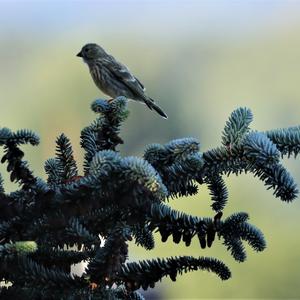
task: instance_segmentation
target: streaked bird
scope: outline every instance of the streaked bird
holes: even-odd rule
[[[127,67],[116,60],[113,56],[108,54],[102,47],[94,43],[89,43],[82,47],[81,51],[77,55],[78,57],[82,57],[84,61],[88,66],[92,77],[97,87],[104,93],[113,98],[120,96],[125,96],[126,98],[145,103],[151,110],[155,110],[158,114],[167,119],[167,116],[160,107],[156,104],[154,100],[145,94],[145,88],[141,82],[131,73]]]

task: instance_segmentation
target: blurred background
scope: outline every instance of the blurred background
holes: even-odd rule
[[[121,134],[126,143],[121,148],[123,155],[142,155],[146,145],[153,142],[164,143],[175,138],[190,136],[199,138],[203,152],[220,144],[222,129],[230,113],[239,106],[250,107],[254,114],[253,129],[264,130],[300,124],[300,1],[226,1],[219,0],[195,1],[147,0],[67,1],[0,1],[0,126],[13,129],[28,128],[37,132],[41,137],[41,144],[37,147],[25,147],[26,156],[37,175],[44,177],[43,162],[54,155],[56,138],[62,131],[71,138],[77,159],[82,163],[83,154],[79,146],[80,130],[95,118],[89,107],[92,100],[103,96],[97,89],[89,76],[87,66],[75,55],[86,42],[97,42],[127,66],[146,86],[149,95],[156,99],[169,116],[167,122],[138,103],[130,103],[130,116],[124,125]],[[155,250],[149,252],[130,244],[130,259],[141,259],[176,255],[211,256],[221,259],[232,269],[233,278],[223,283],[215,275],[199,271],[179,276],[176,284],[165,278],[148,299],[173,299],[238,298],[285,299],[300,298],[300,241],[298,232],[300,228],[300,200],[290,204],[283,203],[266,190],[261,182],[250,174],[226,178],[229,190],[229,204],[224,212],[225,216],[233,212],[245,211],[250,214],[251,222],[256,225],[264,232],[268,247],[263,253],[255,253],[248,248],[248,260],[243,264],[236,263],[218,240],[211,249],[201,250],[196,239],[189,248],[169,242],[161,244],[157,235]],[[170,202],[172,207],[200,216],[212,216],[208,191],[202,186],[196,197],[178,199]],[[292,158],[283,161],[300,185],[300,161]],[[8,191],[16,188],[6,181]],[[1,165],[0,171],[5,174],[5,166]]]

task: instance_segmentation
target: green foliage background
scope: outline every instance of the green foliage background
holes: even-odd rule
[[[155,142],[164,143],[174,138],[193,136],[200,139],[203,151],[221,143],[221,132],[230,113],[239,106],[247,106],[254,112],[254,129],[263,130],[300,124],[300,20],[300,5],[293,1],[250,1],[244,4],[233,1],[167,1],[163,3],[156,1],[125,1],[74,2],[2,2],[0,38],[0,127],[6,126],[12,129],[31,128],[41,135],[41,144],[38,148],[26,147],[26,156],[39,176],[44,176],[43,162],[54,155],[54,140],[62,131],[71,138],[77,159],[82,162],[82,152],[79,146],[79,133],[94,117],[89,108],[91,101],[98,97],[103,97],[91,81],[87,68],[75,55],[84,43],[91,41],[99,43],[131,69],[146,85],[149,95],[158,101],[170,117],[167,122],[137,103],[130,103],[131,114],[122,132],[125,143],[121,150],[123,154],[141,155],[146,144]],[[268,248],[262,253],[248,252],[248,260],[242,264],[235,262],[218,242],[210,249],[201,250],[195,239],[190,247],[175,245],[170,241],[162,245],[158,238],[155,251],[147,252],[132,245],[130,259],[174,255],[215,256],[231,266],[233,278],[226,282],[220,282],[218,278],[206,273],[196,272],[179,277],[176,283],[165,279],[159,286],[164,299],[241,298],[300,298],[299,274],[300,266],[300,241],[298,236],[300,209],[299,200],[291,204],[282,203],[263,187],[262,183],[248,174],[226,179],[229,186],[229,204],[224,211],[225,215],[238,211],[248,211],[252,222],[264,232]],[[174,200],[170,204],[176,208],[202,216],[211,215],[210,204],[207,190],[203,189],[194,198]],[[292,174],[300,185],[300,173],[299,160],[290,159],[285,162]],[[8,190],[13,190],[14,186],[7,184]],[[5,173],[4,166],[0,166],[1,173]]]

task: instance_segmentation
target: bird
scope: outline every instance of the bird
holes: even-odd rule
[[[161,116],[166,119],[168,118],[165,112],[157,105],[153,99],[145,94],[146,89],[139,79],[136,78],[125,65],[117,61],[113,56],[109,54],[100,46],[94,43],[88,43],[82,47],[81,51],[76,55],[82,58],[84,62],[88,65],[90,73],[96,86],[105,94],[113,98],[120,96],[125,96],[126,98],[141,102],[147,105],[150,110],[154,110]]]

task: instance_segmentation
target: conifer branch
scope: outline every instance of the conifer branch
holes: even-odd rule
[[[143,158],[123,157],[117,150],[117,146],[123,142],[119,135],[121,125],[128,115],[127,100],[122,96],[110,102],[103,100],[95,100],[90,108],[98,114],[98,119],[81,131],[81,146],[85,152],[83,174],[78,171],[69,139],[63,134],[57,138],[56,157],[45,161],[45,171],[48,176],[47,182],[35,176],[23,159],[24,154],[20,147],[25,144],[38,145],[39,137],[30,130],[20,130],[15,133],[6,128],[0,129],[0,146],[5,147],[2,163],[6,163],[11,180],[20,183],[20,188],[10,193],[5,192],[1,175],[0,178],[0,273],[1,279],[11,282],[11,287],[0,287],[0,299],[81,299],[142,300],[143,296],[135,290],[141,287],[145,289],[152,287],[166,275],[175,280],[180,273],[196,270],[206,270],[214,272],[223,280],[228,280],[231,274],[227,266],[214,258],[174,257],[128,263],[128,244],[132,239],[138,245],[148,250],[155,247],[153,233],[159,232],[162,242],[166,242],[170,236],[175,244],[183,242],[188,247],[194,238],[199,239],[199,249],[213,246],[219,239],[238,263],[246,260],[245,241],[256,252],[264,251],[266,245],[265,238],[260,230],[248,222],[248,214],[240,212],[223,217],[229,196],[223,176],[250,172],[261,180],[268,189],[272,189],[275,197],[287,202],[293,201],[298,196],[298,189],[292,177],[279,161],[282,156],[298,155],[300,148],[300,126],[263,132],[253,131],[249,127],[253,117],[249,108],[239,108],[231,114],[222,134],[222,145],[201,153],[199,141],[193,138],[177,139],[163,145],[153,144],[147,147]],[[205,183],[208,187],[212,204],[212,216],[194,216],[171,208],[166,202],[171,199],[196,194]],[[82,275],[71,275],[71,265],[87,260],[88,264]]]

